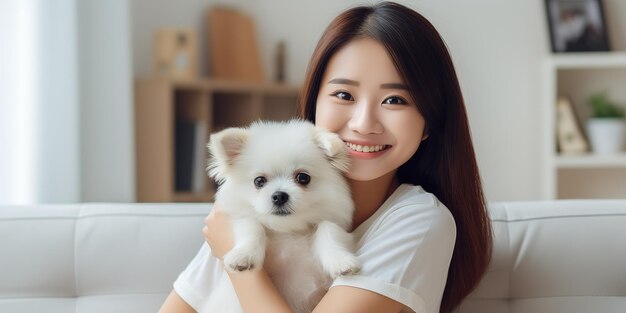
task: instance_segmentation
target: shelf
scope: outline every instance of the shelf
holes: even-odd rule
[[[298,94],[301,87],[290,84],[266,83],[241,82],[239,81],[221,80],[202,78],[192,80],[171,78],[169,77],[152,76],[150,77],[144,77],[136,79],[139,81],[161,81],[178,89],[188,89],[197,91],[199,90],[216,92],[237,93],[249,93],[260,92],[266,94]]]
[[[556,157],[556,166],[559,168],[582,169],[591,168],[626,168],[626,153],[620,153],[622,154],[610,155],[595,155],[591,154],[579,155],[560,155]]]
[[[551,66],[558,69],[582,69],[605,68],[626,68],[626,52],[618,51],[620,52],[597,52],[577,53],[557,54],[552,56],[548,61]]]
[[[137,78],[134,87],[135,104],[135,128],[137,184],[137,202],[212,202],[216,187],[205,172],[207,155],[206,144],[210,134],[227,127],[242,127],[258,119],[271,120],[286,120],[296,116],[297,103],[300,87],[288,84],[254,83],[207,79],[182,80],[160,76]]]

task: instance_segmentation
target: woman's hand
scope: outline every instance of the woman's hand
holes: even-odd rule
[[[217,204],[214,205],[210,213],[205,219],[205,225],[203,228],[203,232],[205,239],[211,248],[213,256],[221,260],[223,259],[224,255],[232,249],[233,245],[233,237],[230,216],[221,210]]]

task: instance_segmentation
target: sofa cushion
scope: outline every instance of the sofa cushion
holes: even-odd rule
[[[0,245],[2,252],[0,259],[0,312],[156,312],[172,288],[172,283],[196,253],[203,241],[202,233],[203,219],[211,208],[208,204],[85,204],[81,205],[56,205],[5,207],[0,210]]]
[[[476,290],[472,293],[461,307],[462,313],[477,312],[626,312],[626,243],[626,200],[561,200],[555,201],[498,203],[491,205],[490,210],[494,234],[494,249],[491,263],[486,274]],[[589,305],[582,304],[593,304],[593,309],[589,311]]]

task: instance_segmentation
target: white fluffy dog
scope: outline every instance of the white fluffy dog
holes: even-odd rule
[[[233,271],[254,270],[262,265],[268,272],[277,288],[295,312],[310,312],[328,289],[333,278],[342,275],[356,273],[361,266],[353,253],[353,239],[349,232],[354,208],[349,188],[341,172],[348,169],[349,159],[343,142],[336,134],[316,128],[311,123],[299,120],[293,120],[286,122],[255,122],[248,128],[230,128],[212,135],[208,146],[212,156],[209,166],[209,174],[220,184],[215,199],[231,217],[235,245],[223,258],[226,270]],[[209,300],[211,312],[243,312],[227,275],[223,275],[218,287],[212,294]]]

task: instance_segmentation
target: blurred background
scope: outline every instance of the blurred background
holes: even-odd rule
[[[290,115],[310,57],[323,30],[336,15],[350,7],[376,1],[200,0],[10,0],[0,2],[0,203],[40,203],[174,201],[210,201],[214,188],[206,178],[198,178],[203,152],[181,145],[185,130],[196,135],[192,141],[202,142],[211,131],[261,118],[286,118]],[[561,198],[626,198],[626,159],[623,150],[599,157],[588,147],[572,154],[557,146],[555,97],[569,96],[583,124],[591,115],[584,103],[591,92],[605,89],[619,106],[626,102],[626,24],[626,1],[603,0],[605,28],[610,45],[602,52],[553,52],[546,0],[471,0],[396,1],[419,11],[433,23],[448,45],[463,91],[484,186],[488,201],[504,201]],[[237,27],[239,42],[244,55],[234,55],[219,45],[220,38]],[[239,74],[217,73],[222,64],[245,61],[256,71]],[[197,161],[181,176],[185,148]],[[188,128],[178,120],[195,121],[200,126]],[[242,22],[235,26],[227,14],[235,14]],[[219,52],[232,56],[231,60],[220,59]],[[211,15],[215,8],[222,8],[222,15]]]

